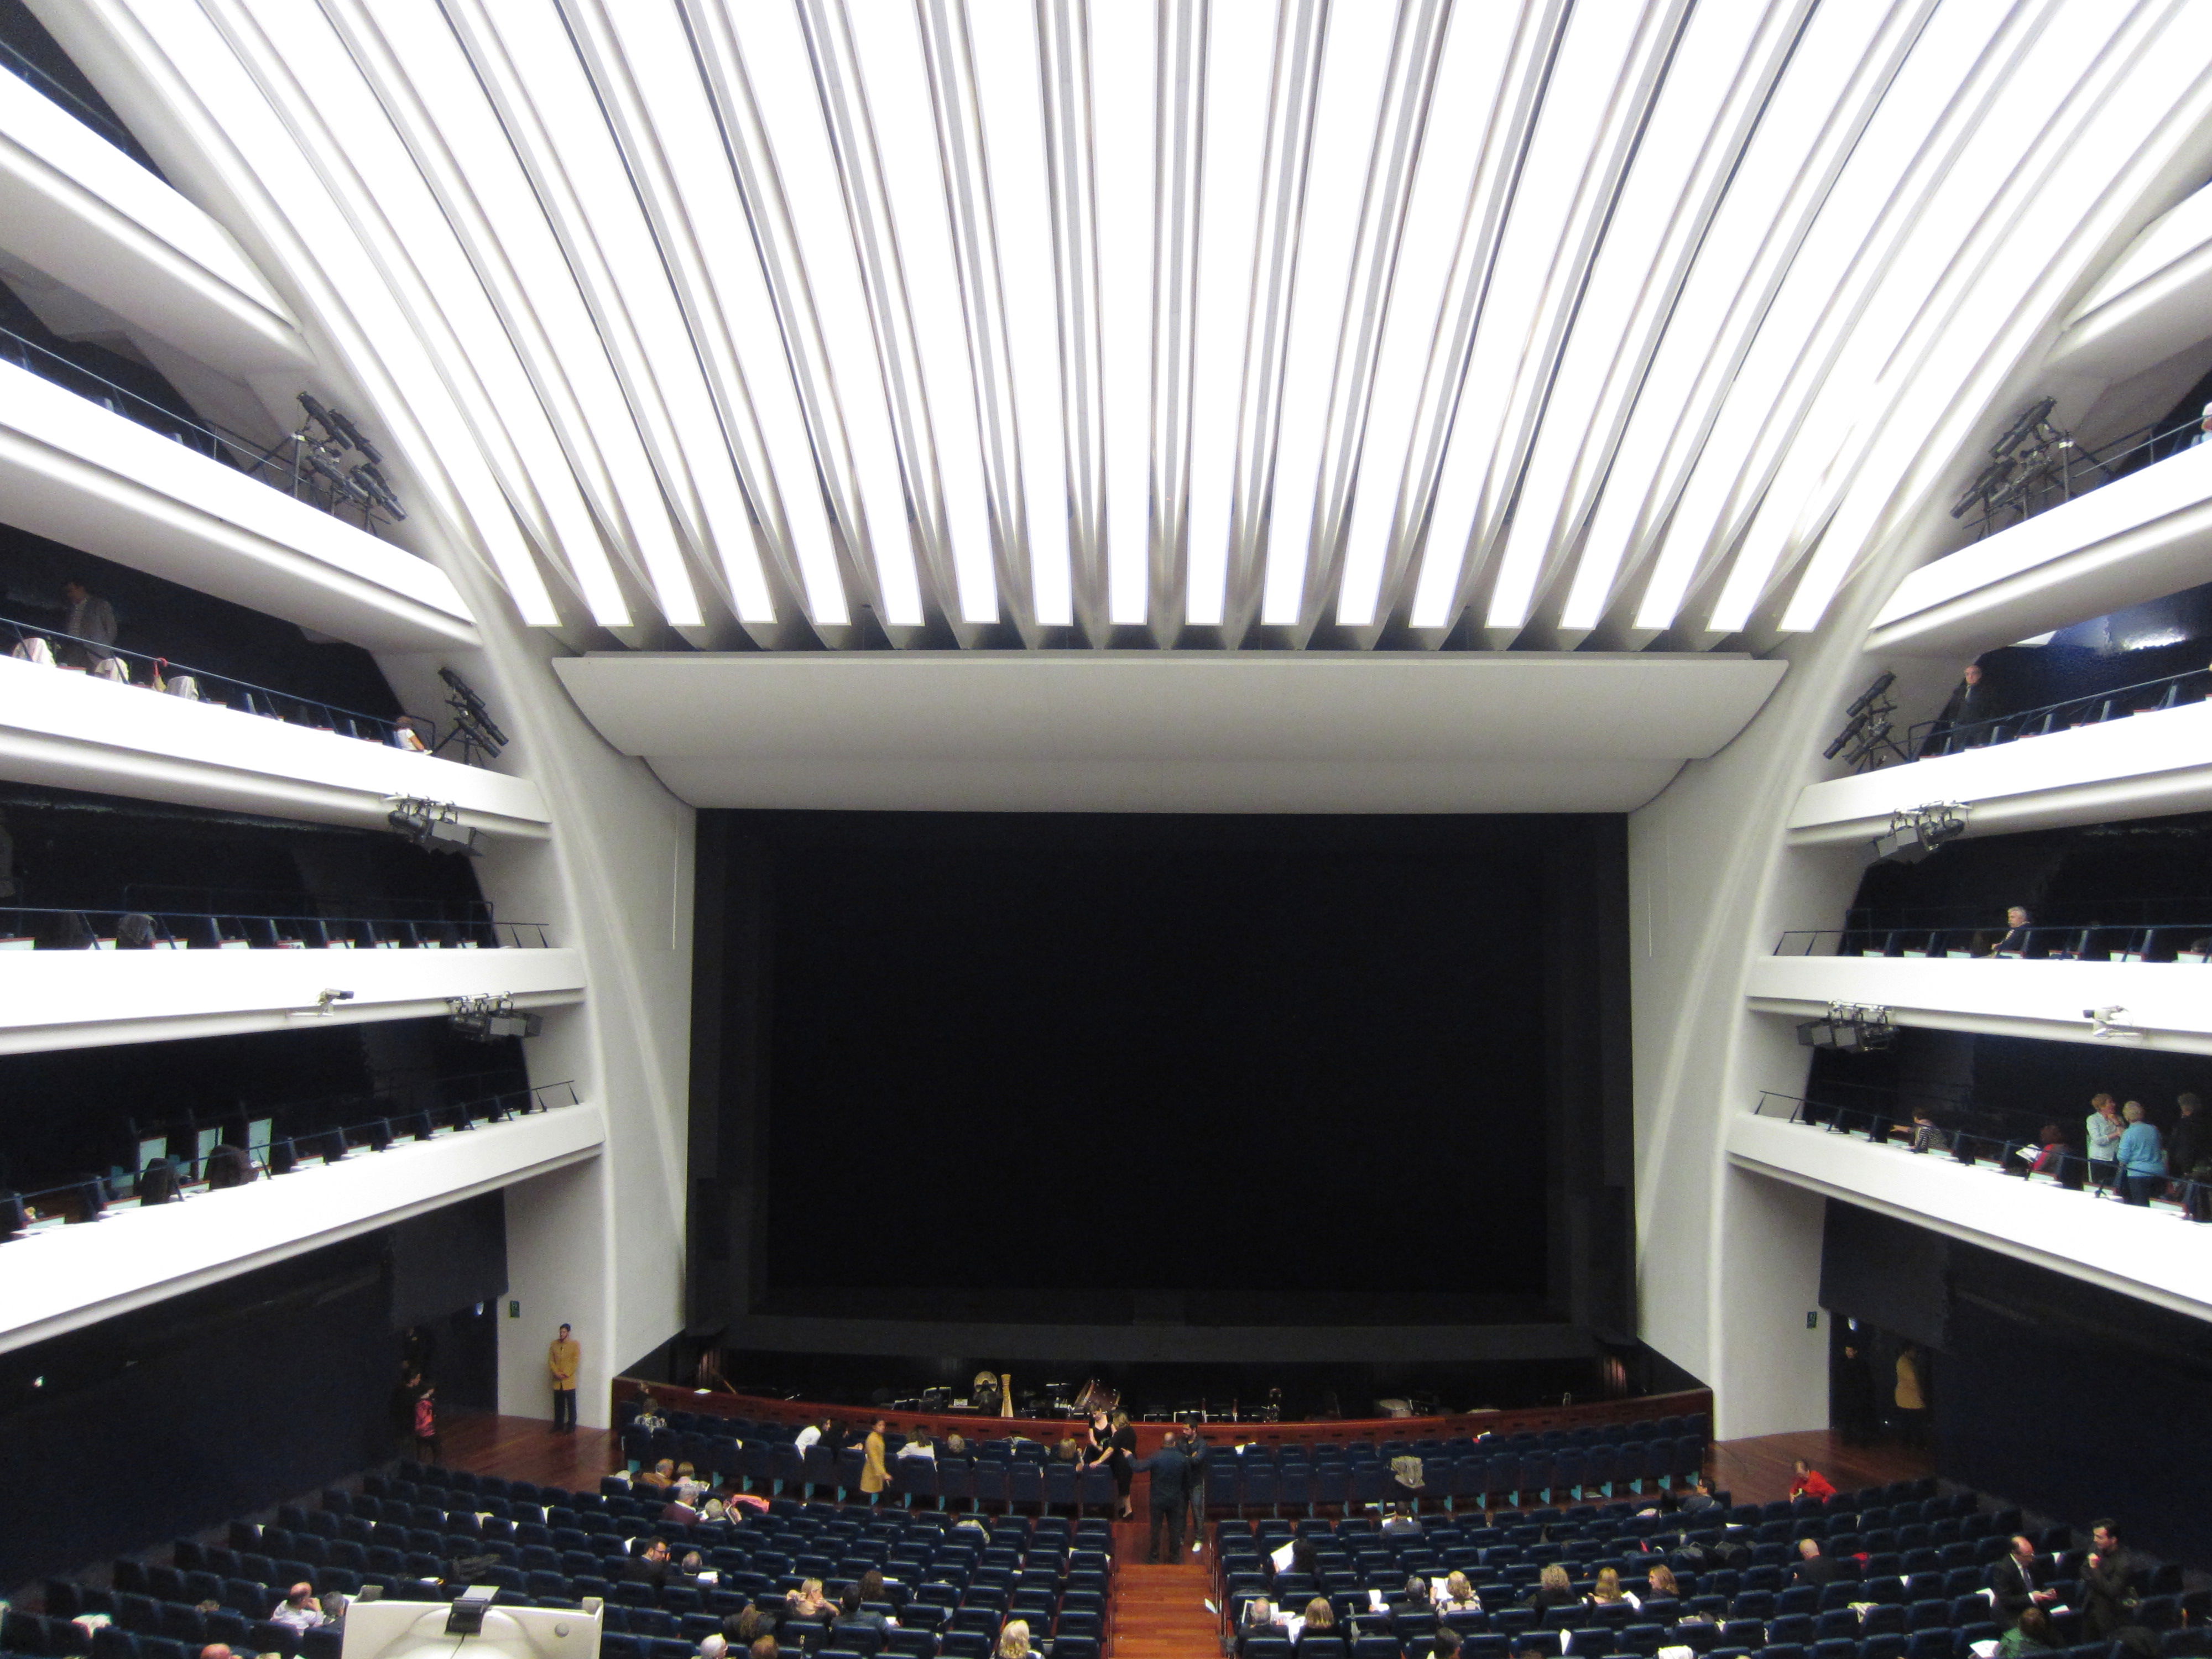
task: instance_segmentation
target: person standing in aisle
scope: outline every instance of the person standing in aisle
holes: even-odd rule
[[[64,665],[94,670],[104,659],[115,654],[112,647],[117,635],[117,623],[112,605],[106,600],[91,593],[82,581],[73,578],[64,584],[64,593],[68,607],[64,632],[73,639],[60,653]]]
[[[580,1346],[573,1337],[570,1326],[563,1322],[548,1349],[548,1365],[553,1399],[553,1432],[574,1431],[576,1425],[576,1388],[580,1360]]]
[[[886,1454],[886,1419],[879,1418],[873,1420],[863,1443],[864,1459],[860,1487],[872,1504],[878,1503],[889,1483]]]
[[[2092,1097],[2093,1111],[2086,1120],[2086,1150],[2092,1185],[2100,1192],[2112,1187],[2118,1171],[2118,1145],[2126,1127],[2114,1096],[2102,1092]]]

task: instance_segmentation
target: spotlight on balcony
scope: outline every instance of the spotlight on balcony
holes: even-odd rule
[[[480,854],[480,831],[461,823],[458,805],[412,798],[389,798],[388,823],[394,830],[430,851],[473,856]]]
[[[1937,848],[1960,836],[1966,826],[1969,808],[1958,802],[1934,803],[1893,812],[1887,830],[1873,839],[1875,859],[1908,864],[1918,862]]]
[[[1800,1045],[1847,1053],[1873,1053],[1892,1048],[1897,1034],[1887,1008],[1831,1003],[1824,1018],[1801,1022],[1796,1028]]]
[[[512,995],[448,999],[450,1027],[456,1034],[470,1041],[488,1043],[508,1038],[525,1038],[538,1036],[542,1029],[542,1017],[537,1013],[516,1010]]]

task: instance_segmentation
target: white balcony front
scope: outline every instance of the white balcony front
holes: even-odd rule
[[[112,1211],[96,1221],[38,1229],[0,1246],[0,1352],[26,1345],[596,1156],[605,1138],[600,1108],[587,1102],[347,1157],[343,1161],[159,1206]]]
[[[491,949],[300,949],[87,951],[0,950],[0,1053],[29,1052],[444,1015],[455,998],[512,996],[518,1009],[540,1009],[580,1001],[584,989],[582,952],[572,948]],[[325,992],[350,992],[350,998],[325,1000]]]
[[[0,248],[201,362],[240,377],[251,372],[307,367],[313,361],[284,303],[218,223],[197,205],[13,74],[0,75]]]
[[[11,363],[0,362],[0,520],[80,550],[377,651],[434,651],[476,642],[476,626],[452,581],[435,565]]]
[[[1801,792],[1789,820],[1789,840],[1800,846],[1868,840],[1886,828],[1893,813],[1933,803],[1956,802],[1971,807],[1966,833],[1969,836],[2212,810],[2212,701],[2132,715],[1812,784]]]
[[[1868,650],[1968,659],[1983,652],[2197,586],[2212,567],[2212,443],[2160,460],[1920,568],[1901,582],[1869,632]]]
[[[1775,956],[1753,958],[1747,973],[1746,991],[1751,1010],[1807,1019],[1836,1004],[1887,1008],[1895,1024],[2212,1054],[2212,963],[1841,956]],[[2128,1035],[2098,1036],[2091,1010],[2120,1010],[2108,1023]]]
[[[2212,1226],[2191,1224],[2166,1207],[2138,1207],[1954,1160],[1747,1112],[1730,1116],[1725,1134],[1728,1158],[1740,1168],[1915,1224],[1993,1251],[2194,1316],[2212,1316]]]
[[[331,823],[381,825],[395,797],[454,804],[463,823],[491,833],[541,837],[547,834],[547,807],[536,785],[528,780],[352,737],[169,696],[78,672],[0,657],[0,777],[56,787]]]

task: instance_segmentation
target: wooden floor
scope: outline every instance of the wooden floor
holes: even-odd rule
[[[1848,1446],[1831,1431],[1819,1430],[1714,1443],[1711,1468],[1716,1488],[1729,1490],[1736,1503],[1767,1503],[1788,1497],[1796,1459],[1802,1458],[1841,1491],[1923,1477],[1935,1474],[1931,1451],[1893,1443]]]
[[[443,1431],[442,1461],[450,1466],[484,1474],[584,1491],[596,1490],[601,1476],[621,1467],[619,1438],[611,1430],[583,1429],[555,1434],[548,1419],[481,1414],[447,1415]]]
[[[1114,1574],[1110,1623],[1113,1659],[1188,1659],[1219,1653],[1217,1620],[1206,1606],[1211,1574],[1200,1556],[1187,1553],[1182,1562],[1171,1565],[1146,1564],[1141,1541],[1133,1551],[1123,1547]]]

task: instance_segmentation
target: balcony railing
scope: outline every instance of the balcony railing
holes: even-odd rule
[[[326,434],[317,439],[305,428],[267,447],[214,422],[180,414],[21,334],[0,326],[0,357],[208,458],[374,534],[379,523],[390,523],[405,516],[377,472],[374,488],[362,481],[360,465],[349,472],[334,464],[356,445],[316,416]]]
[[[239,1115],[243,1143],[225,1139],[203,1153],[196,1144],[199,1124],[139,1129],[141,1141],[170,1140],[179,1132],[192,1139],[190,1157],[161,1155],[133,1171],[84,1176],[65,1183],[22,1194],[0,1192],[0,1241],[93,1221],[124,1210],[197,1199],[315,1167],[326,1167],[360,1152],[380,1152],[402,1142],[433,1140],[511,1119],[580,1103],[573,1080],[492,1092],[459,1103],[368,1116],[300,1134],[279,1133],[276,1127],[293,1106],[270,1108],[266,1115]]]
[[[435,723],[418,716],[380,717],[253,684],[174,661],[88,640],[15,618],[0,617],[0,641],[10,641],[13,653],[22,657],[33,650],[31,641],[44,640],[60,668],[83,668],[119,683],[416,752],[426,752],[435,746]],[[112,670],[95,667],[104,660],[118,665]]]
[[[1856,927],[1842,929],[1789,930],[1779,935],[1774,955],[1966,959],[1970,957],[2201,964],[2212,954],[2212,919],[2186,922],[2038,924],[2014,931],[1993,925]]]
[[[411,949],[550,948],[545,923],[495,921],[488,914],[479,917],[437,919],[397,916],[264,915],[191,908],[0,908],[0,951],[12,950]]]
[[[1945,1122],[1945,1109],[1956,1110],[1956,1103],[1918,1106],[1906,1100],[1880,1107],[1811,1100],[1775,1091],[1762,1091],[1754,1115],[1780,1118],[1827,1133],[1848,1135],[1913,1154],[1947,1157],[1960,1164],[2100,1198],[2112,1199],[2113,1165],[2093,1163],[2069,1144],[2047,1144],[2041,1137],[2042,1124],[2032,1130]],[[2212,1182],[2179,1175],[2159,1178],[2146,1208],[2200,1222],[2212,1219]]]
[[[2179,707],[2212,696],[2212,667],[2108,690],[1972,722],[1953,723],[1939,719],[1917,723],[1911,728],[1905,750],[1916,758],[1928,758]]]

